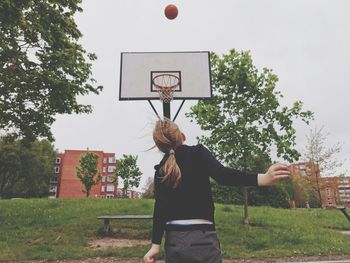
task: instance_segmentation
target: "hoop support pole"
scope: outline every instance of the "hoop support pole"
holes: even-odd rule
[[[177,111],[177,112],[172,121],[174,122],[176,119],[185,101],[186,100],[183,100],[180,106]]]
[[[171,118],[170,111],[170,103],[163,102],[163,116],[169,119]]]

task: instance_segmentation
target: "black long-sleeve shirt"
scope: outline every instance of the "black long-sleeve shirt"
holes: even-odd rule
[[[175,151],[175,155],[178,166],[180,167],[182,179],[181,184],[175,189],[162,183],[163,177],[159,171],[169,155],[165,155],[161,162],[155,166],[155,175],[154,179],[155,191],[155,202],[153,220],[152,243],[160,245],[165,227],[166,221],[189,219],[206,219],[214,223],[214,205],[210,185],[209,177],[213,178],[221,185],[233,186],[240,185],[244,186],[253,185],[257,185],[257,174],[253,173],[247,173],[223,166],[211,153],[207,148],[200,144],[195,146],[180,145]]]

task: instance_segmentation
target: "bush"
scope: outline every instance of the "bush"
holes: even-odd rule
[[[279,186],[272,186],[268,187],[248,187],[248,201],[249,205],[256,206],[267,206],[283,208],[289,208],[288,197],[287,193]],[[211,185],[214,202],[219,203],[226,204],[230,204],[243,205],[243,187],[231,187],[218,185],[215,181],[211,181]]]

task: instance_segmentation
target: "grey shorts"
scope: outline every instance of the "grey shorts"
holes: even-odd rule
[[[220,244],[215,231],[195,230],[189,231],[166,231],[165,238],[165,262],[168,263],[222,263],[221,255]]]

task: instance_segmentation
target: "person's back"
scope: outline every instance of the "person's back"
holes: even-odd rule
[[[181,171],[181,182],[178,187],[168,186],[162,183],[163,177],[159,171],[167,155],[165,156],[160,164],[155,166],[156,171],[154,181],[156,189],[157,198],[162,198],[166,204],[163,209],[167,221],[171,220],[188,219],[201,218],[213,221],[212,217],[214,208],[212,199],[209,176],[200,160],[200,155],[199,154],[203,146],[199,145],[195,146],[180,145],[175,151],[175,157],[178,165]]]
[[[155,262],[160,252],[160,246],[162,238],[165,231],[165,263],[185,263],[204,262],[217,263],[221,262],[221,256],[220,245],[216,235],[214,217],[214,207],[210,185],[210,177],[214,178],[219,184],[231,186],[236,185],[270,185],[284,178],[288,177],[290,173],[287,166],[278,164],[272,165],[265,174],[260,174],[244,172],[223,166],[204,145],[188,146],[183,144],[185,137],[176,124],[167,119],[157,121],[153,134],[153,138],[158,149],[162,151],[165,155],[159,164],[155,166],[155,175],[154,179],[155,189],[155,202],[153,218],[152,247],[144,257],[144,262]]]

